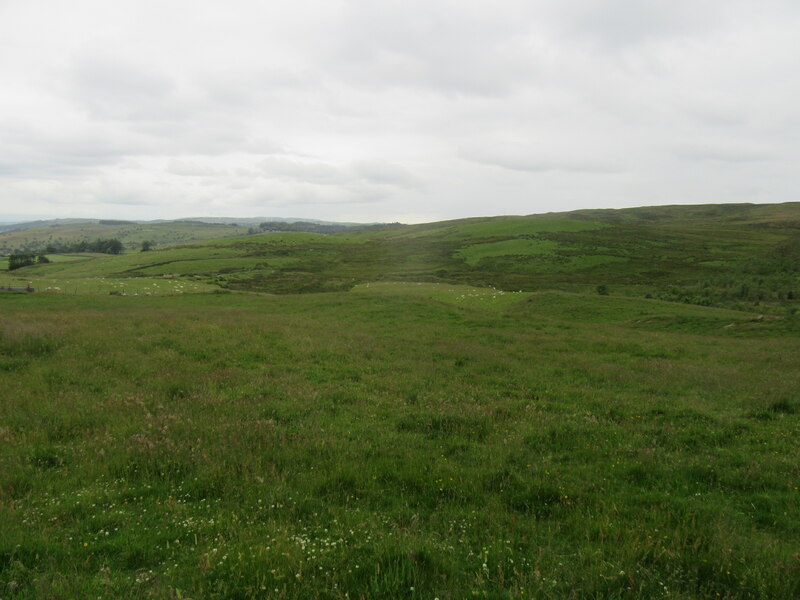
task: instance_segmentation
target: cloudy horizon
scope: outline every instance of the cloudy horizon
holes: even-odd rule
[[[534,1],[302,0],[289,4],[235,0],[224,4],[211,2],[0,0],[0,221],[57,218],[167,219],[196,216],[309,218],[354,222],[420,222],[464,217],[669,204],[796,202],[800,153],[800,4],[786,0],[542,0]]]

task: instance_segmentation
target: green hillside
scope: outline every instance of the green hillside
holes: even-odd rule
[[[74,256],[72,260],[20,269],[5,277],[35,282],[39,288],[65,287],[52,282],[87,278],[112,280],[136,287],[133,278],[169,278],[234,290],[279,293],[342,291],[364,283],[380,281],[419,281],[494,287],[508,291],[558,289],[568,291],[591,291],[600,285],[618,295],[646,296],[673,301],[764,311],[790,309],[800,293],[800,204],[684,206],[567,213],[560,215],[478,218],[419,225],[397,225],[331,235],[279,233],[235,237],[115,257]],[[98,284],[96,292],[108,291],[107,286]]]
[[[695,227],[699,226],[744,225],[763,227],[800,228],[800,209],[797,202],[778,204],[724,204],[659,206],[624,209],[598,209],[580,210],[563,214],[571,218],[594,220],[619,224],[650,224]]]
[[[0,273],[0,287],[34,287],[36,292],[0,291],[0,598],[245,599],[433,599],[642,600],[663,599],[792,600],[800,597],[800,459],[796,448],[800,427],[800,350],[798,205],[759,207],[732,205],[469,219],[330,234],[278,233],[221,238],[113,256],[87,253],[49,255],[50,262]]]

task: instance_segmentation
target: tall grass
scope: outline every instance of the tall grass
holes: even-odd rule
[[[112,297],[0,296],[0,480],[0,596],[12,598],[465,598],[795,598],[800,592],[797,551],[800,517],[795,443],[800,427],[797,327],[788,321],[753,321],[750,314],[642,300],[572,295],[520,295],[521,301],[498,311],[462,304],[431,287],[430,298],[384,288],[377,293],[261,297],[230,294],[151,298]]]

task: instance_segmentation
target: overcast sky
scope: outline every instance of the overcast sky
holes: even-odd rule
[[[800,172],[800,4],[797,0],[297,0],[191,0],[0,0],[0,221],[63,217],[151,219],[196,216],[284,216],[349,221],[428,221],[469,216],[536,213],[584,208],[676,204],[796,201]]]

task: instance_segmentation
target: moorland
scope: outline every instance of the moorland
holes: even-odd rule
[[[800,396],[800,314],[800,204],[679,206],[475,219],[352,230],[334,234],[275,232],[191,240],[165,238],[150,252],[47,254],[48,262],[0,272],[0,287],[31,287],[35,293],[0,293],[0,597],[5,598],[654,598],[790,599],[800,596]]]

